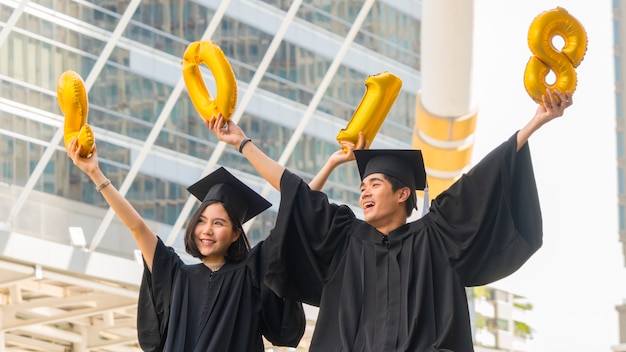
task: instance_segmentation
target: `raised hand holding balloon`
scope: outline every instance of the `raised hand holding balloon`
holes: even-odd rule
[[[533,100],[542,105],[542,97],[548,88],[558,90],[564,93],[568,90],[571,94],[575,91],[577,83],[577,77],[575,69],[582,61],[587,49],[587,35],[583,26],[578,20],[561,7],[540,13],[531,23],[528,34],[528,45],[533,54],[530,58],[525,69],[524,80],[525,89]],[[565,43],[561,50],[557,49],[552,42],[557,35],[563,38]],[[546,77],[551,70],[556,77],[555,82],[551,84],[546,82]]]
[[[362,99],[346,127],[340,131],[336,138],[339,143],[342,141],[350,141],[356,145],[359,137],[359,132],[363,132],[363,137],[366,143],[370,145],[383,123],[398,95],[402,85],[401,79],[386,71],[368,77],[365,81],[366,90]]]
[[[237,99],[237,89],[236,80],[232,68],[220,47],[214,41],[205,41],[203,40],[190,43],[184,53],[182,73],[190,98],[196,110],[205,120],[209,121],[221,112],[226,120],[229,120],[235,108]],[[216,83],[216,91],[214,99],[211,95],[206,86],[199,67],[200,63],[208,66],[214,76]]]
[[[63,73],[58,80],[56,88],[59,106],[65,117],[64,122],[64,141],[66,149],[73,138],[78,138],[78,145],[82,147],[80,154],[81,157],[88,157],[93,152],[95,144],[95,139],[94,134],[91,128],[87,123],[88,109],[88,101],[84,83],[80,75],[73,71],[69,70]]]

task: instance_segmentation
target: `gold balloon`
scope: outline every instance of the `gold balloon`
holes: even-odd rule
[[[344,141],[350,141],[357,144],[359,132],[363,132],[364,139],[371,144],[397,97],[400,91],[402,84],[401,79],[386,71],[368,77],[365,81],[366,90],[364,95],[347,126],[339,132],[336,138],[339,142]]]
[[[64,141],[66,149],[73,138],[77,137],[79,146],[82,146],[81,156],[86,157],[93,152],[95,141],[94,134],[91,128],[87,123],[88,107],[87,95],[82,78],[74,71],[68,70],[63,73],[58,80],[56,88],[59,106],[65,117],[64,122]]]
[[[525,69],[524,80],[525,89],[535,102],[542,104],[542,95],[546,94],[546,88],[555,89],[565,93],[565,91],[574,92],[577,84],[577,76],[575,70],[583,59],[587,49],[587,34],[581,23],[563,8],[557,8],[543,12],[534,19],[530,26],[528,34],[528,44],[533,54],[530,58]],[[552,42],[556,35],[561,36],[565,43],[561,50],[556,49]],[[550,71],[554,72],[556,79],[554,83],[549,85],[546,81],[546,77]]]
[[[220,47],[214,41],[197,41],[189,44],[183,55],[182,74],[191,100],[195,108],[202,118],[209,121],[214,117],[216,117],[220,111],[226,120],[230,119],[236,105],[237,97],[237,89],[236,80],[232,68]],[[204,64],[208,66],[214,76],[216,83],[216,89],[215,98],[212,97],[206,86],[199,68],[199,64]]]

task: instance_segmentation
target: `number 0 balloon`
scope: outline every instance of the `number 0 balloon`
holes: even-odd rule
[[[527,64],[524,76],[524,84],[527,92],[535,102],[542,104],[542,97],[545,93],[547,88],[556,89],[564,93],[568,91],[573,93],[577,84],[577,76],[575,70],[583,59],[587,49],[587,35],[581,23],[563,8],[558,8],[546,11],[537,16],[531,23],[528,34],[528,45],[533,54]],[[553,38],[558,35],[562,37],[565,43],[561,51],[553,45]],[[546,81],[546,77],[550,71],[554,72],[556,79],[554,83],[549,85]]]
[[[236,80],[232,68],[220,47],[212,41],[197,41],[189,44],[183,55],[183,61],[182,74],[191,100],[196,110],[205,120],[209,121],[221,112],[225,119],[229,120],[235,108],[237,97],[237,91]],[[199,64],[206,64],[211,71],[215,79],[217,90],[213,99],[206,86],[199,68]]]

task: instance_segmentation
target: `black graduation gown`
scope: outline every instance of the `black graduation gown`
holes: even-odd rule
[[[252,249],[247,259],[239,263],[226,263],[219,271],[213,272],[202,263],[190,265],[185,264],[171,247],[167,247],[159,238],[155,252],[152,273],[145,265],[140,290],[137,325],[139,342],[144,351],[198,352],[253,351],[264,351],[262,335],[275,345],[297,346],[304,332],[306,321],[302,305],[296,301],[280,299],[261,281],[267,265],[263,263],[266,250],[262,242]]]
[[[330,204],[323,193],[310,190],[300,178],[286,170],[281,179],[281,202],[276,226],[269,239],[272,249],[265,283],[280,295],[318,306],[320,309],[310,351],[429,351],[473,351],[471,332],[465,287],[486,284],[504,277],[517,270],[542,244],[542,220],[529,150],[527,144],[516,154],[516,134],[510,139],[494,150],[458,181],[434,200],[428,214],[389,233],[387,239],[373,227],[355,217],[349,207]]]

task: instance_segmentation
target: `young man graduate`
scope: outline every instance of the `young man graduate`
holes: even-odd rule
[[[432,202],[428,213],[414,222],[405,222],[415,205],[415,190],[424,188],[426,176],[419,151],[375,150],[354,151],[362,179],[360,203],[365,221],[357,219],[348,206],[331,204],[323,193],[310,190],[304,181],[272,160],[256,147],[234,123],[219,118],[206,123],[221,140],[239,148],[260,174],[281,192],[281,202],[276,226],[271,237],[272,252],[266,282],[278,295],[317,305],[320,309],[310,351],[400,351],[423,352],[444,351],[465,352],[473,350],[465,287],[490,283],[516,271],[542,245],[542,220],[527,139],[541,126],[559,116],[572,104],[572,94],[549,90],[529,123],[488,155]]]

